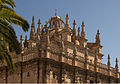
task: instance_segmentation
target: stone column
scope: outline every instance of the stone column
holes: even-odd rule
[[[110,57],[108,53],[108,64],[107,62],[108,70],[109,79],[108,81],[110,84],[111,80],[111,76],[110,65]]]
[[[36,68],[38,68],[37,75],[38,73],[37,78],[37,83],[39,83],[40,73],[40,62],[39,64],[40,61],[38,57],[37,63],[38,67]]]
[[[98,57],[96,52],[95,50],[95,54],[94,65],[95,77],[95,83],[97,83],[97,61]],[[99,53],[98,52],[98,54],[99,54]]]
[[[62,58],[64,54],[65,56],[64,47],[63,34],[61,32],[61,52],[59,57],[60,69],[60,73],[59,77],[60,75],[58,82],[61,83],[62,83],[62,66],[63,68],[62,63]]]
[[[77,53],[76,42],[74,38],[74,44],[73,57],[72,63],[73,69],[73,81],[71,82],[75,83],[76,76],[74,75],[76,75],[75,72],[76,71],[75,68],[75,60]]]
[[[85,83],[87,83],[87,72],[88,74],[87,70],[88,65],[87,67],[87,65],[88,61],[87,63],[88,57],[87,47],[85,47],[85,55],[84,53],[85,61],[84,65],[85,73]]]
[[[21,79],[20,81],[22,84],[23,80],[23,51],[21,54],[21,60],[20,64],[21,70]]]

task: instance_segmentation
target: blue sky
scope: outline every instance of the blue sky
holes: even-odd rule
[[[85,27],[86,37],[88,40],[88,42],[94,42],[95,40],[95,36],[98,28],[100,31],[101,43],[103,46],[103,52],[104,56],[103,59],[103,63],[107,64],[107,57],[108,53],[110,54],[111,58],[111,65],[114,66],[115,66],[115,60],[117,56],[118,58],[118,62],[120,58],[120,52],[119,54],[120,46],[120,32],[120,0],[15,0],[16,6],[15,10],[16,10],[17,13],[26,19],[29,23],[31,26],[31,22],[32,16],[35,16],[35,25],[37,30],[37,26],[38,18],[42,19],[41,20],[42,25],[44,25],[45,21],[48,21],[51,16],[54,16],[55,10],[56,8],[57,10],[57,15],[60,16],[65,22],[65,17],[67,12],[69,16],[69,22],[71,27],[73,27],[72,25],[74,18],[76,21],[76,27],[77,29],[79,25],[80,27],[83,20],[85,23]],[[23,32],[20,27],[14,26],[15,28],[16,33],[19,40],[19,38],[21,34],[22,34],[24,38],[26,34],[29,38],[29,35],[30,30],[29,28],[29,32]],[[119,64],[120,66],[120,61]]]

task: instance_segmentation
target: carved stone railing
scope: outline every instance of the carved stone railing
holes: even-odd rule
[[[29,49],[23,51],[22,54],[17,55],[15,52],[13,52],[11,53],[13,61],[13,63],[15,63],[27,61],[31,60],[38,57],[38,54],[36,48],[32,48],[32,52],[31,49],[27,48]],[[7,65],[6,63],[2,63],[0,60],[0,67],[4,66],[8,66]]]
[[[82,57],[78,55],[77,54],[76,59],[82,62],[85,62],[85,58]]]

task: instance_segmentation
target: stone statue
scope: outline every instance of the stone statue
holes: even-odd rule
[[[50,71],[49,79],[49,83],[52,83],[53,81],[53,71]]]
[[[58,83],[57,77],[56,74],[54,80],[53,78],[53,83]]]
[[[80,77],[77,77],[75,83],[82,83],[80,81]]]
[[[66,73],[62,79],[64,84],[65,83],[71,83],[71,81],[67,76],[67,74]]]

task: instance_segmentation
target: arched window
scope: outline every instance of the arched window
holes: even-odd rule
[[[52,27],[55,28],[55,21],[53,21]]]
[[[59,21],[53,21],[52,26],[53,29],[56,28],[60,27],[60,25]]]

